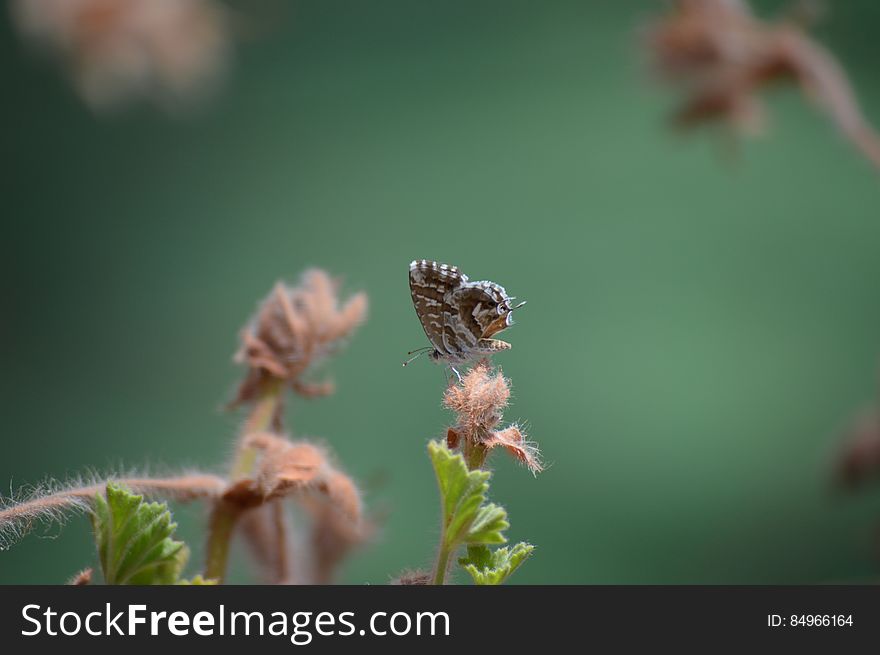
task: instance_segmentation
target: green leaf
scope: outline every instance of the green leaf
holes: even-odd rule
[[[463,567],[471,576],[477,585],[500,585],[530,556],[534,549],[533,545],[521,542],[511,548],[503,547],[492,550],[486,546],[482,545],[468,547],[468,555],[458,560]]]
[[[145,503],[143,497],[132,493],[124,488],[111,482],[106,486],[106,497],[100,493],[96,495],[94,511],[92,520],[99,559],[105,582],[112,585],[134,585],[173,584],[179,580],[181,572],[189,556],[189,551],[183,542],[171,538],[177,526],[172,520],[166,503]]]
[[[507,541],[503,531],[510,527],[505,509],[495,504],[490,504],[480,507],[463,542],[470,544],[501,544]]]
[[[445,549],[450,552],[462,544],[497,544],[506,542],[503,532],[509,525],[506,512],[501,506],[486,503],[490,473],[482,470],[469,471],[461,454],[454,454],[442,442],[432,441],[427,445],[435,471],[441,495],[441,505],[443,512],[443,535]]]

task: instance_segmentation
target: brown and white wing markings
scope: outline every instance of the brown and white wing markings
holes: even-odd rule
[[[453,292],[452,304],[458,308],[456,319],[460,341],[468,349],[474,348],[482,337],[487,336],[485,333],[495,312],[496,301],[488,288],[482,283],[469,283]]]
[[[456,267],[425,259],[413,261],[410,265],[409,280],[412,297],[416,312],[430,343],[441,357],[459,357],[460,349],[456,347],[453,328],[450,324],[452,309],[448,301],[449,295],[464,284],[468,284],[468,278]]]
[[[432,358],[450,363],[464,363],[484,354],[490,354],[510,348],[510,344],[490,337],[511,325],[510,299],[502,286],[490,281],[471,282],[457,267],[428,260],[416,260],[410,263],[409,280],[412,297],[417,315],[433,349]]]

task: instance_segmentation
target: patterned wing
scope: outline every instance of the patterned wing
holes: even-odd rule
[[[458,307],[459,319],[468,330],[470,334],[468,340],[470,347],[474,347],[481,338],[488,338],[509,326],[508,314],[499,315],[497,311],[499,304],[509,305],[509,299],[504,288],[490,281],[481,281],[466,284],[454,293],[455,303]]]
[[[452,293],[452,298],[456,313],[453,329],[457,340],[465,351],[473,350],[484,336],[492,318],[497,317],[495,310],[496,301],[490,289],[480,283],[472,283],[464,285]]]
[[[410,265],[409,280],[412,297],[416,313],[431,344],[441,356],[458,355],[461,351],[451,337],[455,330],[449,325],[451,317],[456,312],[448,304],[448,295],[468,283],[468,278],[455,267],[428,260],[415,260]]]

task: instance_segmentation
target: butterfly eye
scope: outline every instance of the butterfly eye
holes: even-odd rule
[[[497,311],[499,315],[503,315],[507,309],[505,305],[503,304],[499,304],[497,308]]]

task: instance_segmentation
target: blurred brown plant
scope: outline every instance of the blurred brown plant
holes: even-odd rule
[[[257,506],[282,497],[310,493],[319,494],[349,521],[359,525],[361,518],[361,503],[360,496],[353,482],[329,463],[326,452],[314,445],[304,442],[295,443],[272,433],[265,432],[249,435],[247,439],[248,445],[257,449],[260,454],[257,460],[253,474],[247,478],[235,482],[224,494],[225,499],[245,507]]]
[[[61,60],[80,96],[93,108],[101,110],[111,108],[135,99],[149,99],[168,109],[176,110],[201,97],[212,89],[221,76],[228,58],[231,37],[226,9],[212,0],[13,0],[11,6],[13,21],[24,38]]]
[[[335,352],[365,319],[367,311],[367,297],[363,292],[357,293],[341,304],[338,295],[338,283],[322,270],[312,269],[305,272],[299,286],[291,287],[279,282],[261,305],[252,321],[241,333],[241,347],[234,359],[249,366],[248,375],[239,387],[235,404],[257,399],[274,380],[287,385],[305,398],[331,394],[334,388],[331,382],[313,383],[303,380],[303,375],[327,356]]]
[[[312,523],[310,543],[311,577],[306,582],[313,584],[331,584],[339,567],[354,549],[369,541],[373,537],[375,530],[375,522],[362,518],[357,522],[350,520],[344,512],[340,512],[331,502],[317,502],[306,498],[304,504],[312,516]],[[338,473],[333,483],[337,488],[336,495],[340,498],[347,496],[355,497],[357,493],[349,479]]]
[[[857,488],[871,479],[880,480],[880,410],[873,408],[863,412],[855,421],[845,435],[845,440],[836,462],[836,478],[843,485],[850,488]]]
[[[846,73],[830,53],[805,33],[801,20],[795,20],[792,14],[775,22],[762,21],[751,12],[745,0],[676,0],[666,15],[655,20],[645,29],[645,42],[652,67],[659,78],[681,92],[683,99],[674,116],[674,124],[687,129],[702,124],[720,122],[733,128],[735,132],[758,133],[764,126],[764,107],[759,94],[769,87],[784,82],[797,84],[804,95],[820,107],[849,141],[874,165],[880,167],[880,139],[862,114]]]
[[[534,474],[544,469],[536,445],[529,441],[518,425],[512,425],[500,430],[496,429],[501,422],[510,397],[510,383],[500,372],[496,373],[492,371],[487,361],[483,360],[467,372],[460,381],[447,389],[443,400],[445,407],[456,413],[458,423],[447,430],[447,444],[452,449],[461,448],[465,460],[472,469],[482,467],[490,449],[501,446],[526,466]]]
[[[305,581],[328,582],[341,559],[370,535],[369,522],[363,520],[360,495],[352,480],[332,466],[325,450],[304,442],[291,442],[278,435],[282,428],[283,389],[288,387],[305,398],[332,394],[333,384],[308,382],[303,377],[328,356],[334,354],[366,317],[367,297],[362,291],[341,304],[338,294],[338,283],[321,269],[306,270],[299,285],[293,288],[278,282],[241,335],[241,346],[234,359],[249,366],[232,405],[251,404],[250,414],[240,433],[236,455],[230,471],[231,485],[213,511],[209,536],[206,576],[223,579],[230,539],[239,522],[252,553],[274,582]],[[292,495],[313,515],[311,550],[326,549],[312,554],[310,564],[292,572],[288,519],[282,501]]]
[[[292,584],[296,578],[296,572],[292,569],[291,561],[294,555],[291,537],[291,528],[286,506],[279,499],[243,513],[239,519],[238,529],[264,582],[280,584]]]
[[[242,334],[242,347],[237,358],[249,365],[248,375],[240,387],[237,402],[251,402],[227,477],[195,472],[164,478],[126,476],[109,479],[136,494],[169,500],[190,501],[203,498],[211,505],[204,578],[224,582],[231,540],[237,532],[242,534],[268,581],[278,583],[306,582],[329,583],[342,560],[373,534],[373,522],[364,518],[360,492],[352,479],[333,464],[327,449],[304,441],[291,441],[280,435],[285,386],[307,397],[332,392],[330,384],[311,385],[301,376],[337,348],[366,316],[367,296],[359,292],[340,307],[336,284],[323,270],[306,271],[301,285],[291,289],[280,283],[261,306],[254,321]],[[66,485],[44,484],[9,499],[0,498],[0,549],[15,541],[41,523],[61,522],[74,513],[91,511],[97,496],[107,488],[108,479],[75,480]],[[293,552],[290,523],[285,500],[295,499],[311,517],[310,541],[302,553]],[[90,575],[86,570],[73,579],[72,584],[87,584]]]
[[[301,566],[298,574],[306,583],[327,584],[332,580],[336,567],[353,548],[365,542],[371,533],[369,523],[363,517],[361,496],[354,482],[346,475],[332,466],[325,450],[305,442],[293,442],[272,433],[265,432],[248,435],[246,444],[260,452],[251,475],[232,483],[223,495],[222,512],[238,514],[244,528],[243,534],[252,552],[267,571],[273,582],[288,582],[295,578],[289,566],[292,556],[287,526],[280,528],[277,521],[286,521],[280,501],[286,497],[294,497],[312,516],[312,551],[310,555],[310,567]]]

